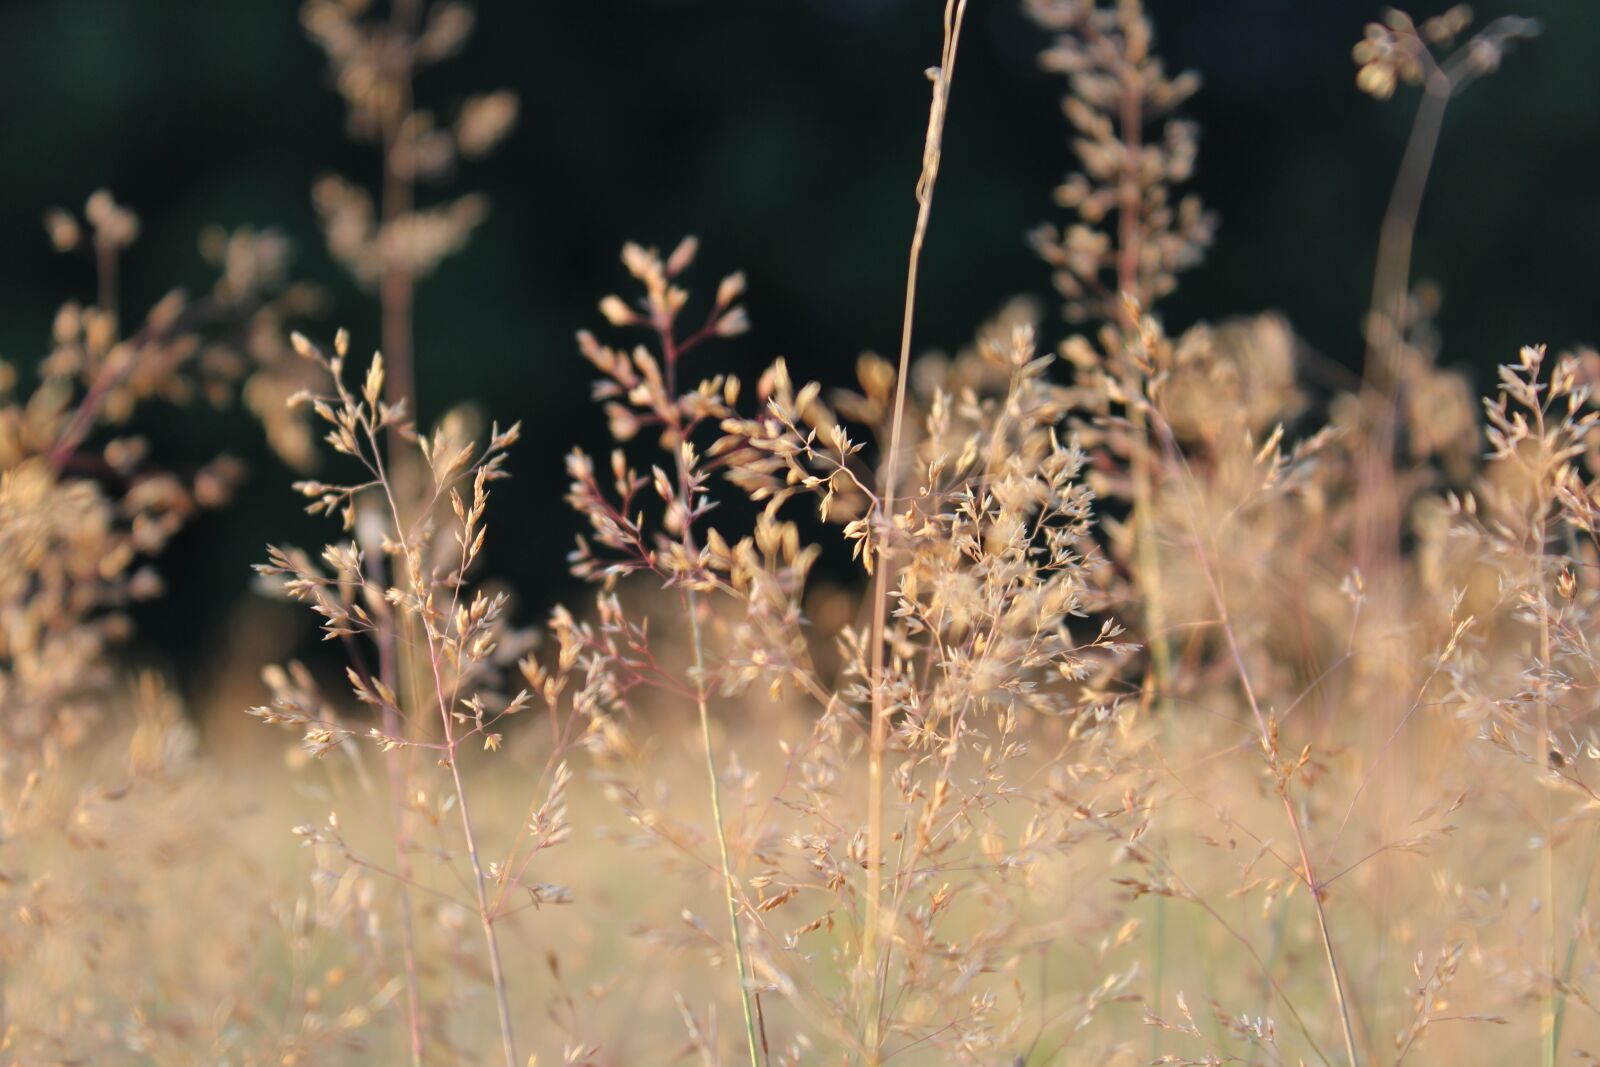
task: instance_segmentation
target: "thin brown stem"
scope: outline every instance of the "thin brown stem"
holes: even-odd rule
[[[1555,820],[1553,791],[1545,788],[1542,793],[1541,860],[1542,894],[1542,962],[1546,978],[1540,1000],[1540,1045],[1542,1067],[1553,1067],[1556,1057],[1557,1009],[1555,988],[1556,972],[1556,939],[1554,845]],[[1549,692],[1552,644],[1546,574],[1549,505],[1545,493],[1545,479],[1541,476],[1536,504],[1538,517],[1535,529],[1534,564],[1539,608],[1537,709],[1540,733],[1538,753],[1542,762],[1551,750],[1552,722]],[[1543,411],[1537,410],[1537,429],[1540,440],[1546,438]]]
[[[1421,205],[1452,88],[1448,77],[1436,68],[1430,71],[1381,227],[1367,327],[1367,348],[1364,377],[1376,421],[1362,456],[1363,475],[1358,484],[1356,566],[1367,574],[1394,560],[1398,550],[1399,505],[1393,467],[1399,392],[1403,371],[1400,362],[1414,246]]]
[[[1415,59],[1423,66],[1424,101],[1419,105],[1381,226],[1366,337],[1364,381],[1377,421],[1362,459],[1363,473],[1358,494],[1357,566],[1370,574],[1378,563],[1392,560],[1397,553],[1399,507],[1394,482],[1393,449],[1398,413],[1398,392],[1404,372],[1398,361],[1404,333],[1413,251],[1422,203],[1448,103],[1474,81],[1494,68],[1500,55],[1517,40],[1535,36],[1541,30],[1537,21],[1506,15],[1489,24],[1442,64],[1419,41]]]
[[[696,701],[718,847],[721,876],[738,982],[748,1050],[752,1067],[760,1067],[759,1041],[752,1009],[750,984],[741,927],[738,916],[738,904],[722,808],[720,785],[709,723],[708,704],[704,679],[705,674],[698,599],[692,589],[685,593],[685,613],[689,618],[697,687]]]
[[[892,536],[894,527],[899,451],[902,442],[918,271],[929,220],[941,155],[942,137],[966,0],[947,0],[944,16],[944,40],[940,66],[931,72],[933,93],[916,196],[918,211],[909,253],[895,397],[889,443],[883,459],[883,491],[880,496],[877,563],[872,596],[871,642],[871,732],[869,748],[869,808],[866,919],[863,931],[862,964],[869,990],[883,988],[878,978],[881,917],[883,820],[883,776],[890,711],[886,700],[885,653],[889,592],[893,576]],[[875,995],[865,1012],[868,1067],[881,1063],[881,998]]]
[[[682,603],[690,629],[694,679],[694,696],[698,715],[716,838],[718,844],[722,890],[730,932],[746,1038],[751,1067],[760,1067],[760,1049],[742,931],[738,913],[738,899],[721,800],[721,790],[709,720],[706,666],[699,614],[699,598],[694,586],[684,586]],[[656,324],[665,364],[667,398],[673,406],[666,416],[674,455],[677,499],[682,521],[681,544],[691,559],[698,555],[693,533],[694,501],[687,453],[689,428],[684,425],[677,403],[677,365],[686,347],[675,340],[670,320]]]
[[[1135,546],[1135,582],[1142,604],[1146,629],[1150,636],[1150,681],[1147,694],[1165,731],[1170,730],[1171,648],[1166,629],[1160,561],[1154,529],[1154,474],[1148,428],[1142,404],[1133,404],[1129,412],[1134,438],[1130,461],[1132,493],[1132,522]],[[1138,265],[1142,235],[1143,191],[1139,173],[1143,135],[1143,83],[1136,68],[1124,62],[1122,98],[1119,114],[1125,158],[1118,216],[1117,280],[1119,293],[1115,304],[1118,321],[1124,330],[1125,350],[1138,329],[1134,307],[1147,307],[1152,295],[1140,286]],[[1152,942],[1152,983],[1155,1003],[1162,1003],[1165,974],[1167,900],[1159,896],[1155,902],[1155,927]],[[1139,396],[1144,392],[1136,366],[1124,353],[1124,395]],[[1153,1044],[1159,1035],[1152,1031]]]
[[[518,1067],[506,982],[502,967],[497,937],[486,891],[486,882],[479,855],[466,789],[460,772],[457,745],[453,732],[452,717],[445,703],[444,688],[439,666],[442,650],[436,651],[433,636],[429,633],[430,657],[448,751],[448,761],[457,800],[470,863],[473,871],[477,907],[486,942],[495,994],[506,1067]]]
[[[411,880],[409,842],[405,819],[411,754],[403,748],[387,755],[384,760],[388,787],[392,837],[397,872],[402,941],[402,954],[406,983],[407,1033],[413,1067],[420,1067],[423,1059],[419,982],[413,908],[408,884]],[[392,624],[376,634],[379,662],[379,676],[391,694],[398,691],[396,635]],[[396,737],[403,728],[396,708],[386,700],[382,709],[382,728],[387,736]],[[368,551],[369,578],[382,586],[381,552]]]
[[[1435,68],[1428,77],[1380,229],[1372,293],[1367,337],[1366,376],[1368,385],[1387,395],[1397,382],[1396,352],[1404,325],[1406,299],[1416,233],[1422,202],[1452,89],[1448,76]]]
[[[445,654],[445,636],[435,630],[428,613],[433,610],[431,601],[424,605],[422,623],[427,645],[427,652],[445,745],[445,755],[451,774],[473,874],[478,913],[484,933],[497,1005],[505,1067],[518,1067],[507,989],[501,962],[493,915],[490,908],[466,790],[459,768],[458,739],[455,735],[450,701],[440,667]],[[402,521],[395,487],[383,463],[383,450],[379,447],[373,427],[368,423],[364,428],[372,449],[374,472],[380,484],[400,546],[400,558],[404,560],[415,584],[422,570],[421,558],[406,532],[407,528]],[[342,393],[344,386],[336,380]]]
[[[413,59],[412,42],[421,13],[419,0],[396,0],[390,12],[389,75],[399,94],[394,119],[383,132],[381,206],[383,225],[390,228],[413,209],[413,191],[410,178],[396,163],[412,102]],[[379,282],[380,341],[387,365],[385,400],[396,407],[416,397],[412,332],[414,282],[406,268],[388,260]],[[403,883],[400,900],[407,981],[408,1028],[414,1067],[421,1067],[422,1052],[412,907]],[[387,761],[397,860],[403,873],[409,861],[405,856],[404,805],[410,782],[409,754],[397,753],[403,764]],[[391,466],[399,477],[402,497],[410,494],[412,465],[401,458],[410,454],[398,421],[391,425],[387,439]],[[393,692],[401,691],[400,664],[393,632],[380,642],[380,662],[387,667],[385,682]],[[384,711],[384,729],[395,737],[399,719],[387,706]],[[475,843],[468,827],[468,841],[476,868]],[[453,745],[449,754],[453,774],[456,762]],[[416,688],[410,670],[405,670],[412,690]],[[464,819],[465,799],[457,782]],[[496,972],[496,986],[503,986]]]

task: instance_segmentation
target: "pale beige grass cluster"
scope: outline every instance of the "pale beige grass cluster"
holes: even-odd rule
[[[914,357],[918,266],[934,205],[967,5],[949,0],[914,200],[899,362],[864,355],[853,383],[822,385],[781,359],[749,383],[718,370],[717,351],[748,333],[742,272],[697,279],[698,242],[623,248],[621,281],[576,339],[612,449],[566,457],[578,541],[566,564],[596,595],[524,629],[509,591],[476,573],[520,431],[481,426],[467,409],[417,428],[410,323],[416,283],[465,242],[487,206],[475,193],[419,208],[416,188],[487,152],[515,124],[515,98],[493,91],[442,118],[413,99],[415,72],[457,53],[472,20],[461,4],[308,2],[303,15],[349,108],[350,133],[381,152],[380,189],[326,176],[313,191],[331,249],[382,306],[382,356],[284,330],[312,301],[286,278],[279,238],[250,233],[204,239],[222,279],[203,301],[167,300],[130,332],[117,309],[116,265],[138,222],[106,195],[46,221],[55,244],[96,257],[101,293],[61,312],[40,385],[0,407],[0,555],[0,784],[1,1056],[18,1063],[784,1064],[1339,1064],[1566,1061],[1600,1047],[1590,875],[1600,852],[1594,714],[1600,459],[1593,437],[1600,355],[1522,349],[1479,416],[1465,378],[1439,366],[1435,293],[1410,277],[1418,211],[1446,105],[1538,27],[1505,17],[1475,32],[1463,7],[1421,23],[1388,11],[1354,48],[1358,87],[1379,98],[1418,84],[1424,97],[1382,229],[1360,385],[1319,405],[1302,386],[1304,352],[1283,315],[1228,318],[1169,334],[1159,304],[1203,258],[1218,221],[1188,192],[1199,141],[1179,112],[1200,79],[1164,70],[1138,2],[1032,0],[1081,165],[1055,192],[1064,219],[1033,234],[1063,304],[1060,320],[1018,300],[952,356]],[[144,397],[229,399],[238,380],[286,458],[306,465],[317,430],[331,462],[296,489],[340,531],[320,552],[271,547],[262,586],[308,606],[344,667],[267,666],[252,714],[300,737],[207,747],[159,680],[120,671],[110,650],[128,600],[160,591],[146,562],[196,508],[222,502],[229,466],[174,479],[115,429]],[[828,552],[856,568],[844,581],[820,577]]]

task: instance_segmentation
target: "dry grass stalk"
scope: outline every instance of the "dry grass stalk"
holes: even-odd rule
[[[900,346],[889,442],[882,464],[880,504],[876,512],[878,524],[878,560],[873,589],[870,639],[872,650],[872,689],[870,755],[868,781],[869,803],[867,911],[862,948],[864,973],[880,1003],[887,980],[878,965],[879,939],[892,941],[895,918],[892,910],[886,923],[881,915],[883,828],[882,802],[884,762],[890,709],[884,671],[887,607],[896,564],[892,552],[898,509],[896,494],[898,468],[906,404],[906,385],[911,369],[911,350],[919,263],[928,227],[942,152],[942,143],[966,0],[947,0],[944,18],[944,40],[940,64],[927,73],[934,86],[920,174],[916,188],[917,216],[909,253]],[[866,1039],[869,1064],[877,1064],[879,1055],[881,1005],[874,1005],[868,1017]]]
[[[461,105],[454,124],[441,130],[433,113],[415,106],[413,83],[417,70],[452,58],[468,42],[474,22],[473,8],[461,3],[393,0],[385,16],[370,15],[361,4],[306,0],[300,13],[307,32],[327,52],[333,80],[348,106],[347,129],[353,140],[376,143],[381,159],[378,219],[374,220],[370,195],[337,174],[321,176],[313,191],[331,252],[365,285],[375,287],[380,305],[382,350],[387,358],[386,400],[395,407],[417,395],[412,325],[416,283],[461,245],[486,212],[484,197],[470,193],[443,207],[418,210],[415,201],[418,181],[442,182],[452,175],[459,160],[485,157],[516,123],[517,97],[505,90],[471,97]],[[393,832],[407,988],[408,1029],[413,1064],[420,1065],[424,1056],[412,905],[409,894],[410,852],[404,799],[412,791],[409,761],[386,760]],[[377,650],[380,677],[392,689],[414,696],[426,683],[426,671],[406,651],[415,644],[415,633],[383,635]],[[414,457],[397,424],[391,425],[386,446],[399,509],[409,516],[421,491]],[[400,724],[392,708],[383,709],[385,732],[399,734]],[[374,560],[378,545],[363,545]]]
[[[404,619],[424,637],[418,652],[433,682],[427,698],[438,708],[439,742],[421,742],[416,714],[386,682],[367,673],[359,661],[349,670],[356,697],[406,724],[405,734],[388,734],[374,727],[370,737],[395,759],[405,747],[431,747],[449,773],[471,871],[476,910],[484,936],[507,1067],[517,1064],[507,988],[485,874],[459,759],[462,742],[479,737],[487,748],[499,747],[501,735],[490,727],[523,709],[532,698],[526,689],[494,711],[486,706],[491,659],[499,642],[506,597],[478,594],[468,603],[461,602],[467,574],[483,549],[489,484],[502,477],[505,452],[519,437],[519,426],[493,431],[481,452],[440,432],[417,439],[403,408],[385,402],[383,357],[374,356],[358,393],[347,388],[343,378],[349,340],[341,332],[330,357],[297,333],[295,343],[302,355],[325,368],[334,392],[297,397],[330,426],[326,438],[335,451],[359,462],[366,480],[346,485],[302,481],[296,488],[313,501],[308,511],[340,516],[346,531],[355,530],[364,496],[376,495],[388,521],[377,542],[398,573],[392,586],[380,567],[375,583],[359,542],[328,546],[322,557],[334,574],[329,578],[304,555],[273,548],[262,575],[284,578],[287,595],[314,605],[329,636],[352,640],[370,636],[380,648],[397,643]],[[415,442],[433,483],[419,520],[407,523],[386,461],[384,440],[393,435]],[[273,706],[255,709],[264,721],[305,727],[307,744],[320,753],[353,735],[349,729],[317,717],[292,696],[281,694]],[[454,518],[454,552],[436,539],[435,511],[447,501]],[[470,484],[470,505],[461,492]]]

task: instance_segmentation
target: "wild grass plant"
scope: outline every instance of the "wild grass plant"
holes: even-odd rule
[[[46,218],[52,241],[95,260],[100,292],[56,315],[54,349],[27,390],[6,367],[0,419],[0,1055],[9,1063],[533,1063],[1390,1064],[1594,1060],[1600,954],[1588,901],[1597,848],[1592,638],[1600,528],[1594,351],[1520,350],[1479,412],[1465,377],[1439,364],[1435,293],[1411,278],[1418,214],[1446,106],[1539,27],[1507,17],[1475,30],[1464,7],[1422,22],[1387,11],[1354,48],[1359,89],[1385,99],[1414,84],[1423,96],[1382,227],[1359,381],[1329,398],[1305,388],[1303,347],[1282,315],[1233,316],[1169,335],[1161,303],[1202,260],[1219,222],[1183,187],[1197,165],[1197,131],[1180,116],[1200,79],[1166,72],[1137,1],[1031,0],[1079,161],[1032,241],[1054,280],[1062,315],[1016,300],[954,355],[915,355],[920,252],[931,231],[967,2],[948,0],[914,197],[898,360],[863,355],[851,384],[808,381],[802,360],[776,360],[751,383],[719,370],[718,351],[747,334],[746,277],[727,268],[700,282],[700,243],[623,248],[618,283],[577,336],[610,454],[567,454],[576,545],[565,564],[595,595],[522,626],[512,591],[477,572],[512,463],[520,435],[459,411],[419,428],[410,326],[417,281],[466,241],[487,207],[476,194],[419,208],[415,188],[490,150],[517,117],[510,94],[476,96],[448,123],[415,103],[415,71],[456,53],[472,19],[461,4],[310,2],[303,21],[328,55],[353,136],[380,149],[378,195],[331,176],[314,186],[330,250],[379,301],[382,351],[307,323],[317,296],[288,280],[284,242],[270,231],[203,236],[221,279],[204,299],[170,298],[125,329],[116,271],[139,223],[107,194]],[[159,675],[128,669],[115,652],[129,602],[161,592],[151,560],[196,509],[224,504],[233,465],[159,456],[121,429],[142,399],[230,401],[239,394],[304,478],[294,488],[337,532],[320,552],[270,547],[261,584],[310,608],[338,664],[265,665],[253,716],[297,733],[287,765],[262,767],[274,735],[209,745]],[[817,564],[830,552],[854,569],[842,581]]]

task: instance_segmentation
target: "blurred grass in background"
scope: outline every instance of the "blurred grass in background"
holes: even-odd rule
[[[899,327],[902,258],[928,86],[916,72],[937,49],[937,26],[913,0],[822,0],[765,6],[724,0],[600,0],[534,5],[488,0],[463,60],[424,75],[423,91],[442,105],[477,90],[507,85],[522,97],[522,121],[499,153],[470,176],[492,199],[492,218],[418,295],[417,352],[423,424],[462,400],[528,428],[487,568],[535,597],[519,614],[536,619],[570,582],[560,564],[578,520],[540,506],[566,487],[558,456],[574,441],[592,445],[603,428],[585,406],[589,376],[570,339],[615,276],[614,251],[629,236],[669,246],[688,228],[717,252],[707,269],[746,269],[754,331],[719,358],[745,374],[781,353],[808,378],[842,381],[862,348],[893,348]],[[372,154],[343,138],[343,106],[325,82],[323,59],[282,0],[11,0],[0,8],[0,121],[8,146],[0,183],[0,354],[26,368],[44,352],[58,301],[93,290],[90,264],[52,253],[38,220],[53,203],[77,208],[92,189],[106,186],[141,215],[144,232],[125,266],[127,307],[149,306],[169,278],[204,283],[195,238],[205,224],[278,226],[295,241],[297,274],[323,285],[331,300],[318,332],[349,326],[358,351],[377,346],[377,307],[328,259],[311,205],[310,182],[327,169],[371,179]],[[1254,0],[1149,4],[1170,69],[1197,68],[1206,82],[1188,110],[1204,132],[1196,191],[1222,217],[1217,244],[1164,310],[1174,333],[1198,317],[1278,309],[1333,367],[1357,364],[1376,234],[1410,113],[1374,104],[1351,85],[1349,47],[1372,12],[1365,0],[1299,4]],[[1416,274],[1442,285],[1444,363],[1475,368],[1481,383],[1524,342],[1572,343],[1599,333],[1591,299],[1600,219],[1593,178],[1600,165],[1600,10],[1589,0],[1548,0],[1525,12],[1545,22],[1535,61],[1508,63],[1490,92],[1469,93],[1451,107],[1422,222]],[[1050,302],[1048,273],[1023,242],[1071,161],[1053,80],[1035,67],[1044,36],[1009,3],[974,8],[963,47],[963,83],[953,100],[940,219],[927,252],[918,345],[953,347],[1011,294],[1033,293]],[[232,507],[191,526],[163,563],[172,594],[143,610],[138,639],[148,655],[174,655],[191,696],[208,678],[191,670],[215,658],[264,536],[311,544],[313,524],[295,525],[287,479],[250,421],[205,411],[170,420],[154,405],[138,424],[163,456],[202,458],[224,449],[251,462],[251,487]],[[1514,9],[1500,1],[1476,5],[1482,20]]]

